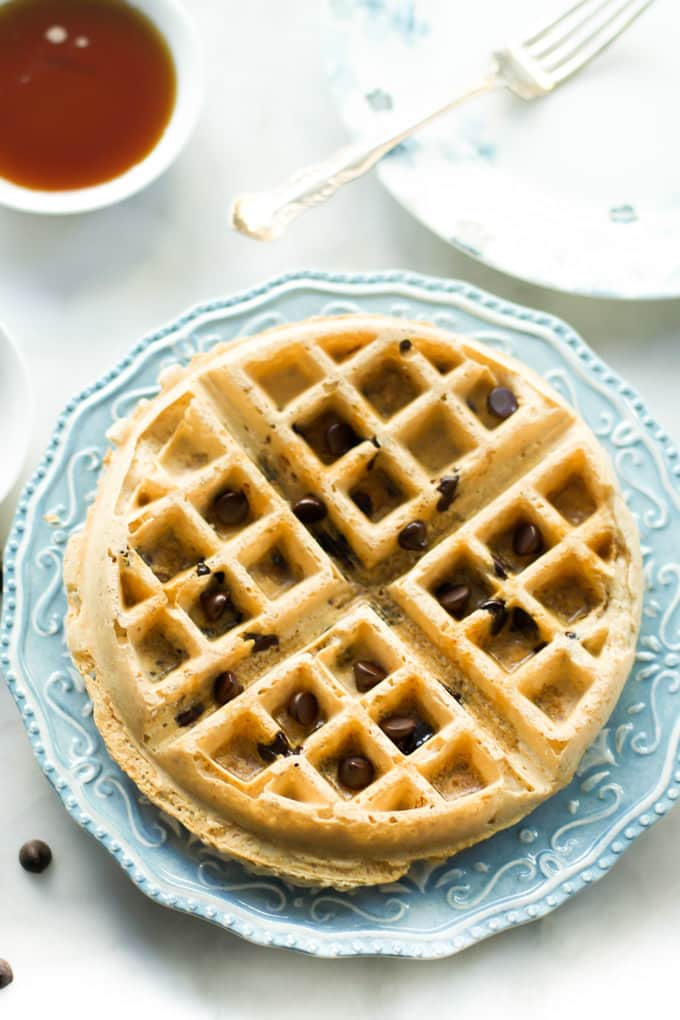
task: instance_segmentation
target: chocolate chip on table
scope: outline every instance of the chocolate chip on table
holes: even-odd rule
[[[255,632],[247,632],[242,635],[244,640],[253,640],[253,645],[252,652],[256,653],[267,650],[272,647],[279,645],[279,639],[277,635],[271,634],[263,634]]]
[[[196,703],[176,715],[176,722],[179,727],[185,727],[190,725],[197,721],[203,713],[204,707],[202,703]]]
[[[311,524],[319,522],[327,516],[327,508],[324,502],[318,497],[312,494],[307,494],[299,499],[293,504],[292,509],[295,516],[304,524]]]
[[[50,865],[52,858],[52,853],[50,848],[44,841],[35,839],[27,842],[20,848],[19,855],[19,860],[23,869],[29,872],[38,874],[43,872]]]
[[[218,621],[231,603],[230,597],[226,592],[218,590],[205,590],[200,597],[200,604],[204,615],[209,622],[214,623]]]
[[[305,727],[310,727],[316,722],[319,716],[319,704],[315,695],[310,691],[298,691],[292,695],[288,703],[288,712],[293,719],[301,725]]]
[[[242,693],[244,689],[242,684],[238,680],[234,672],[227,670],[216,677],[213,687],[213,693],[216,703],[221,706],[226,704]]]
[[[325,440],[328,452],[337,457],[341,456],[348,452],[352,447],[356,445],[358,438],[353,428],[348,423],[342,422],[334,422],[326,429]]]
[[[508,576],[508,570],[507,566],[501,558],[494,555],[492,558],[494,572],[497,577],[502,580],[506,580]]]
[[[481,603],[479,608],[492,614],[493,617],[490,628],[490,632],[492,636],[497,635],[504,627],[508,619],[508,613],[504,599],[490,599]]]
[[[541,532],[537,526],[531,523],[525,523],[519,525],[515,530],[513,537],[513,549],[516,555],[524,557],[527,556],[538,555],[543,549],[543,538]]]
[[[242,490],[226,489],[217,495],[214,501],[213,506],[216,517],[221,524],[228,527],[242,523],[246,520],[250,509],[248,498]]]
[[[387,673],[377,662],[370,660],[356,660],[353,665],[353,674],[356,687],[360,693],[366,693],[387,677]]]
[[[462,618],[467,608],[471,593],[470,588],[466,585],[444,584],[437,590],[436,595],[437,599],[442,607],[452,616],[458,619]]]
[[[257,743],[257,750],[259,755],[262,760],[269,764],[275,761],[277,757],[291,755],[297,753],[297,749],[292,748],[285,734],[280,730],[269,744],[261,743]]]
[[[199,561],[197,565],[196,570],[198,576],[208,576],[211,572],[210,567],[203,561]]]
[[[455,474],[443,476],[438,483],[437,488],[441,495],[437,505],[437,512],[446,512],[450,507],[456,496],[459,482],[459,476],[457,472]]]
[[[496,417],[502,419],[506,419],[513,415],[518,409],[518,402],[513,392],[508,387],[498,386],[490,390],[487,396],[487,405],[488,411]]]
[[[12,969],[8,961],[0,958],[0,991],[11,984],[14,978]]]
[[[373,780],[375,773],[375,769],[371,761],[363,755],[350,755],[340,760],[338,766],[338,778],[341,784],[349,790],[356,791],[366,788]]]
[[[428,545],[427,527],[424,521],[420,520],[415,520],[406,525],[400,532],[398,536],[399,545],[403,548],[410,551],[422,551],[426,549]]]
[[[404,354],[408,352],[412,349],[413,345],[411,340],[407,338],[400,341],[399,346],[400,353]]]

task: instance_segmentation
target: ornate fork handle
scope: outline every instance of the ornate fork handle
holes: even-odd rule
[[[415,131],[451,109],[473,97],[488,92],[501,84],[497,72],[493,71],[476,86],[400,129],[380,138],[351,144],[333,153],[328,159],[299,170],[286,182],[268,191],[237,195],[232,204],[230,219],[233,228],[258,240],[272,240],[281,236],[291,222],[304,212],[327,201],[342,187],[360,177],[371,168],[386,154]]]

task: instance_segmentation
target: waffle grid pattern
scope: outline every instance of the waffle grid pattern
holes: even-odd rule
[[[276,838],[276,825],[301,838],[344,842],[345,852],[373,855],[372,830],[383,852],[405,860],[473,842],[526,813],[572,774],[596,717],[611,700],[613,674],[603,655],[620,623],[616,600],[625,567],[610,481],[592,437],[564,402],[501,357],[424,325],[368,317],[303,324],[217,349],[167,378],[159,400],[138,411],[121,437],[122,470],[113,488],[113,517],[122,524],[105,566],[114,579],[114,628],[121,662],[111,692],[128,704],[131,729],[151,759],[173,777],[189,799],[208,800],[224,819]],[[328,511],[322,521],[304,525],[292,510],[297,500],[312,493]],[[354,789],[342,780],[342,765],[354,755],[371,764],[369,780]],[[421,737],[413,746],[403,746],[386,725],[394,718],[416,719]],[[302,691],[313,695],[318,710],[312,723],[296,719],[291,699]],[[217,507],[225,492],[245,497],[243,516],[228,523]],[[499,387],[510,389],[517,406],[507,415],[495,412],[488,396]],[[355,667],[361,660],[378,667],[374,688],[359,688]],[[540,548],[521,553],[515,539],[523,527],[540,534]],[[415,522],[425,531],[425,548],[415,548],[402,539]],[[447,605],[442,592],[463,585],[467,593],[457,610]],[[235,682],[226,704],[216,683],[227,674]]]
[[[552,755],[551,741],[564,741],[573,729],[572,712],[596,680],[595,655],[607,638],[600,623],[579,644],[565,627],[603,607],[612,570],[595,550],[612,554],[607,515],[599,512],[584,453],[567,459],[560,444],[537,468],[510,484],[502,469],[495,481],[493,463],[503,463],[504,445],[524,430],[529,444],[538,427],[552,444],[573,424],[569,414],[517,379],[440,341],[333,332],[318,342],[289,347],[283,360],[244,358],[199,374],[197,386],[141,437],[156,457],[153,471],[132,468],[128,478],[130,548],[119,556],[123,611],[118,624],[128,633],[144,679],[157,701],[147,733],[152,743],[198,747],[206,768],[250,797],[269,792],[300,803],[327,804],[350,799],[367,810],[414,810],[503,783],[535,787],[538,773],[523,760],[529,747],[543,762]],[[245,692],[221,709],[210,698],[215,676],[248,660],[254,644],[245,634],[285,635],[289,616],[351,601],[352,591],[318,543],[290,512],[289,500],[309,489],[322,496],[366,571],[388,565],[389,597],[523,738],[523,755],[508,753],[458,701],[439,670],[409,649],[364,600],[306,652],[267,656],[264,673],[245,668]],[[436,512],[440,494],[435,483],[452,470],[477,497],[484,475],[492,476],[486,507],[468,520]],[[501,600],[509,621],[496,633],[497,615],[473,605],[463,620],[453,619],[435,597],[441,584],[464,577],[492,605]],[[380,728],[381,719],[408,709],[429,722],[432,738],[407,758]],[[368,694],[359,695],[349,673],[336,664],[342,643],[383,664],[387,678]],[[375,764],[376,780],[354,796],[337,781],[337,761],[350,753],[362,753]],[[397,539],[402,527],[416,519],[426,520],[437,544],[404,570]],[[241,526],[224,529],[211,511],[215,496],[228,487],[248,493],[249,517]],[[237,615],[223,631],[210,625],[201,609],[201,594],[214,586],[216,575],[229,593]],[[546,551],[529,566],[513,557],[511,536],[518,522],[536,523],[545,539]],[[321,723],[309,734],[285,710],[295,689],[312,690],[321,708]],[[520,405],[510,428],[488,413],[485,398],[492,387],[511,381]],[[270,446],[272,458],[289,466],[272,485],[240,445]],[[329,421],[349,425],[357,439],[345,453],[334,457],[321,444]],[[296,752],[268,763],[260,753],[281,731]],[[254,435],[237,434],[232,415],[246,399]],[[189,725],[178,726],[176,719],[195,706]],[[525,612],[524,627],[514,625],[518,609]]]

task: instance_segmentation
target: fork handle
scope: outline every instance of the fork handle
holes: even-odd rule
[[[488,75],[474,87],[398,130],[381,137],[350,144],[338,150],[325,160],[297,171],[289,180],[267,191],[238,194],[233,201],[230,215],[231,227],[257,240],[272,240],[281,236],[291,222],[304,212],[327,201],[342,187],[362,176],[393,148],[417,130],[453,108],[478,95],[484,94],[500,84],[497,74],[490,70]]]

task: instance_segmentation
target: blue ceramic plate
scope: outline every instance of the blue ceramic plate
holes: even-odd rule
[[[512,305],[461,283],[390,272],[349,276],[303,273],[282,277],[246,293],[202,306],[139,343],[118,366],[66,406],[41,465],[21,498],[5,557],[5,608],[0,643],[0,662],[24,721],[38,761],[73,817],[109,850],[143,892],[162,904],[204,917],[255,942],[291,948],[323,956],[386,954],[425,958],[449,955],[502,929],[542,916],[606,873],[641,832],[669,810],[680,793],[680,562],[680,458],[633,390],[613,374],[568,326],[546,315]],[[586,754],[575,781],[520,824],[438,866],[418,865],[398,883],[349,894],[296,888],[282,881],[254,876],[238,864],[221,861],[178,824],[151,805],[108,757],[93,723],[90,703],[65,647],[63,623],[66,603],[60,575],[67,537],[82,524],[106,450],[105,431],[115,420],[129,413],[139,398],[153,396],[162,367],[225,341],[306,316],[360,311],[379,312],[428,320],[466,334],[529,362],[580,410],[611,455],[642,535],[647,593],[636,665],[613,717]]]
[[[677,62],[677,42],[680,37],[680,3],[657,3],[610,49],[546,99],[527,103],[503,91],[472,100],[414,135],[378,164],[379,179],[405,208],[445,240],[489,265],[536,283],[583,294],[624,298],[677,297],[680,293],[680,192],[677,169],[680,158],[680,135],[669,126],[677,122],[677,90],[669,87]],[[327,0],[324,33],[330,80],[341,117],[353,136],[383,134],[393,118],[401,126],[426,111],[436,109],[479,82],[488,68],[490,50],[528,36],[568,6],[569,0],[336,0]]]

